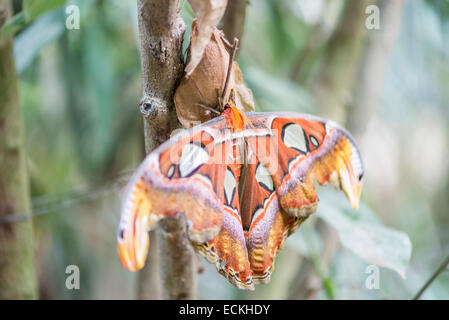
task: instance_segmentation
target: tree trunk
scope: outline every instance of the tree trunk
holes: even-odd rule
[[[346,107],[350,100],[351,96],[351,91],[357,72],[358,64],[362,51],[366,33],[365,21],[366,17],[365,10],[367,5],[372,4],[374,0],[347,0],[340,20],[327,45],[324,60],[310,86],[311,91],[316,99],[322,115],[342,123],[346,117]]]
[[[138,14],[142,75],[143,95],[140,106],[144,117],[145,145],[147,154],[169,138],[172,130],[179,126],[175,111],[173,98],[176,87],[183,74],[184,64],[182,45],[185,26],[180,16],[179,0],[138,0]],[[196,276],[197,272],[195,254],[186,235],[186,227],[185,218],[175,219],[164,219],[159,224],[159,228],[156,232],[157,238],[158,256],[162,283],[163,299],[196,299]],[[139,286],[153,286],[155,284],[150,282],[152,265],[148,265],[139,275]]]
[[[0,42],[0,186],[0,219],[10,214],[17,213],[30,213],[31,209],[24,137],[21,108],[19,102],[17,83],[17,78],[13,53],[13,40],[10,38]],[[21,222],[0,224],[0,299],[37,299],[37,281],[33,262],[32,225],[30,219]],[[0,32],[3,25],[10,16],[9,0],[0,0]]]
[[[150,231],[150,246],[148,254],[146,261],[145,266],[138,274],[137,297],[142,300],[160,300],[162,297],[162,291],[160,277],[160,272],[158,255],[157,244],[157,239],[156,230]]]
[[[384,83],[384,79],[393,46],[396,41],[401,22],[401,18],[404,8],[405,0],[379,0],[377,4],[379,8],[380,16],[380,30],[369,30],[367,37],[367,45],[363,53],[360,65],[358,69],[357,80],[353,89],[353,98],[349,106],[347,116],[347,127],[355,137],[362,135],[369,121],[375,113],[381,96]]]

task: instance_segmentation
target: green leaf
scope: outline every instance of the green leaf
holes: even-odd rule
[[[67,0],[23,0],[23,11],[17,14],[13,17],[1,28],[0,37],[1,40],[5,39],[14,34],[22,29],[30,22],[34,20],[41,15],[49,11],[57,8],[65,4]]]
[[[62,10],[57,10],[42,16],[37,19],[28,27],[15,38],[14,49],[15,59],[17,71],[20,73],[28,66],[39,53],[42,47],[46,44],[52,41],[62,35],[64,31],[64,25],[61,21],[60,16]]]
[[[295,83],[289,81],[269,74],[258,68],[246,64],[242,61],[241,67],[245,76],[244,77],[248,85],[252,90],[260,105],[259,106],[262,111],[284,111],[311,112],[314,108],[314,102],[312,98],[305,89]]]
[[[368,263],[391,269],[397,272],[401,277],[405,279],[405,271],[411,256],[412,246],[408,235],[403,232],[383,226],[379,220],[375,215],[367,206],[362,203],[358,212],[352,209],[342,195],[335,192],[330,192],[326,190],[320,190],[321,200],[318,209],[318,216],[334,227],[338,232],[342,245],[354,253]]]
[[[67,0],[23,0],[23,11],[25,16],[26,22],[32,21],[39,16],[44,13],[48,11],[52,10],[65,4]]]
[[[25,18],[25,17],[22,11],[10,19],[1,29],[1,40],[5,39],[9,37],[24,27],[26,23]]]

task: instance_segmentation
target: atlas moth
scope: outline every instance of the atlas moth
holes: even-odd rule
[[[346,130],[332,121],[306,114],[279,112],[272,113],[242,112],[229,100],[221,115],[205,123],[175,135],[148,155],[133,175],[125,193],[118,233],[118,251],[121,262],[128,270],[135,271],[144,266],[149,246],[149,230],[154,229],[160,219],[184,214],[187,221],[187,234],[194,248],[210,262],[215,263],[217,270],[238,288],[254,290],[254,284],[269,282],[273,270],[275,257],[287,238],[316,210],[318,199],[314,186],[315,179],[321,184],[330,183],[343,191],[354,208],[358,208],[364,171],[361,156],[354,140]]]

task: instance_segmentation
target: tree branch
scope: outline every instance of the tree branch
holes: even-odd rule
[[[140,105],[140,109],[144,116],[146,153],[148,153],[170,137],[171,131],[179,126],[173,100],[174,92],[183,73],[184,67],[182,45],[185,26],[180,16],[179,0],[138,0],[138,14],[142,75],[143,95]],[[185,218],[178,219],[166,219],[160,222],[157,232],[157,239],[164,299],[196,299],[196,266],[194,253],[186,234],[186,227]],[[140,278],[141,285],[145,285],[145,279]]]
[[[316,75],[310,84],[310,88],[315,98],[322,115],[338,122],[343,122],[346,117],[346,108],[356,76],[366,34],[365,21],[366,17],[365,10],[367,5],[372,4],[374,0],[348,0],[345,3],[342,15],[336,28],[329,39],[326,46],[324,60],[317,71]]]
[[[26,163],[26,149],[22,119],[22,114],[19,99],[15,66],[13,52],[13,42],[10,38],[0,42],[0,153],[0,220],[11,213],[18,212],[26,212],[28,217],[31,210],[28,175]],[[33,262],[32,225],[30,219],[17,223],[8,223],[0,225],[0,300],[7,299],[37,299],[37,280]],[[0,31],[10,14],[10,4],[8,0],[0,0]]]
[[[159,263],[157,247],[158,249],[156,230],[152,230],[154,231],[150,231],[150,246],[147,258],[145,264],[144,268],[138,273],[137,294],[138,299],[145,300],[158,300],[162,299],[162,291],[161,284]]]
[[[449,256],[448,256],[430,278],[424,285],[416,295],[413,299],[414,300],[418,300],[425,291],[430,285],[438,276],[449,264]]]
[[[367,45],[363,53],[355,84],[352,90],[353,94],[353,100],[348,104],[347,123],[347,127],[356,137],[361,135],[364,131],[369,121],[375,113],[378,104],[382,94],[385,74],[387,70],[392,50],[397,38],[402,20],[401,18],[406,0],[398,0],[394,1],[384,0],[378,0],[377,5],[379,6],[380,18],[380,30],[369,30],[367,36]]]

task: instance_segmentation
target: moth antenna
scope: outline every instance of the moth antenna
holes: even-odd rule
[[[199,103],[197,103],[197,105],[205,109],[214,113],[218,115],[222,114],[221,113],[213,108],[207,106]]]

